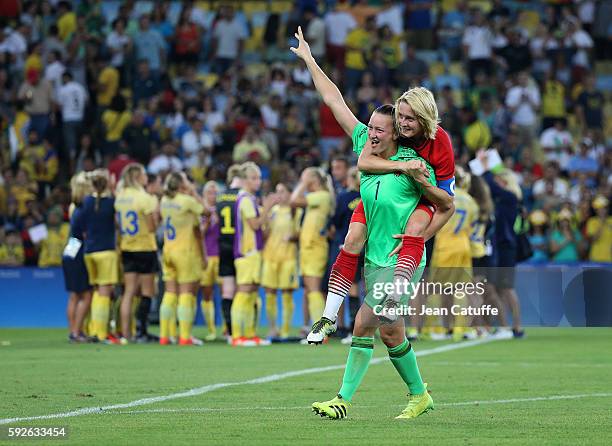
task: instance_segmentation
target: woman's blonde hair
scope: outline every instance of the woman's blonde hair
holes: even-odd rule
[[[466,191],[470,188],[472,178],[470,173],[465,169],[457,164],[455,170],[456,186]]]
[[[475,200],[479,207],[479,218],[482,222],[488,220],[494,213],[494,206],[489,187],[485,180],[477,176],[472,176],[471,183],[468,192]]]
[[[319,167],[309,167],[305,169],[305,170],[314,175],[323,189],[330,193],[332,208],[335,208],[335,193],[334,188],[333,181],[330,175],[323,169]]]
[[[80,172],[72,177],[70,182],[71,190],[71,196],[72,202],[76,205],[80,205],[84,197],[92,193],[93,190],[91,182],[85,172]]]
[[[121,179],[120,181],[122,189],[127,188],[131,188],[138,189],[142,190],[143,188],[139,181],[139,177],[146,172],[144,166],[139,163],[130,163],[122,169]]]
[[[438,109],[432,92],[426,88],[422,87],[414,87],[404,92],[395,102],[395,122],[399,123],[399,106],[403,101],[410,106],[416,116],[419,123],[423,129],[424,134],[427,139],[435,139],[438,124],[440,121],[438,113]]]
[[[235,178],[242,178],[242,172],[241,165],[239,164],[233,164],[228,168],[227,175],[227,182],[228,186],[234,179]]]
[[[505,188],[511,192],[516,196],[519,201],[522,200],[522,191],[518,182],[517,176],[508,168],[504,168],[504,169],[495,175],[503,180],[506,184]]]
[[[257,164],[251,161],[247,161],[240,165],[241,172],[240,177],[240,178],[244,179],[247,177],[248,173],[252,172],[257,173],[261,175],[261,170]]]
[[[213,187],[217,187],[218,189],[218,186],[216,182],[212,180],[208,181],[207,181],[204,186],[203,191],[205,193]]]
[[[180,172],[173,172],[168,174],[164,182],[164,188],[163,192],[165,196],[172,198],[178,193],[184,181],[184,175]]]
[[[360,172],[359,170],[355,165],[348,170],[348,176],[353,182],[355,186],[355,190],[359,190],[360,186]]]

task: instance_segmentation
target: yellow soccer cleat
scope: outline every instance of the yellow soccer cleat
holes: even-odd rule
[[[425,390],[422,394],[414,395],[409,395],[409,402],[406,408],[402,412],[401,414],[396,417],[396,419],[412,419],[417,417],[422,414],[434,409],[434,405],[433,400],[427,391],[427,384],[425,384]]]
[[[333,399],[329,401],[323,402],[314,402],[312,405],[312,411],[322,417],[327,417],[333,419],[342,419],[347,417],[347,411],[351,404],[347,401],[343,399],[338,395]]]

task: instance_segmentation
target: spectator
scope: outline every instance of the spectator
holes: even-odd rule
[[[546,129],[554,125],[557,120],[565,120],[567,116],[565,101],[565,87],[560,81],[555,78],[555,74],[553,70],[549,70],[546,74],[546,79],[543,86],[542,97],[542,128]]]
[[[199,151],[203,150],[211,155],[214,144],[213,136],[209,131],[205,130],[203,122],[198,118],[194,118],[191,122],[191,129],[182,136],[181,145],[183,152],[183,158],[185,161],[197,155]]]
[[[538,117],[537,112],[540,107],[540,95],[538,87],[532,83],[530,86],[530,80],[527,72],[523,71],[518,74],[518,79],[516,85],[509,90],[506,96],[506,105],[509,109],[512,116],[512,124],[516,126],[519,131],[522,142],[529,144],[534,139],[538,121]]]
[[[138,70],[134,80],[133,89],[133,100],[135,105],[137,106],[141,105],[141,101],[146,101],[159,93],[160,87],[159,78],[149,69],[149,63],[147,59],[141,59],[138,63]]]
[[[215,146],[221,144],[221,135],[220,131],[225,122],[225,118],[223,112],[216,109],[214,102],[211,97],[207,95],[204,98],[202,104],[203,112],[197,116],[201,119],[204,124],[205,129],[212,133]]]
[[[336,3],[333,9],[329,10],[324,16],[324,20],[326,28],[327,44],[327,54],[328,62],[342,73],[344,71],[346,51],[346,40],[348,35],[351,30],[357,27],[357,23],[352,15],[346,11],[341,9],[340,5]]]
[[[366,18],[365,26],[352,29],[347,35],[345,44],[346,48],[345,62],[346,72],[345,70],[344,86],[347,93],[350,96],[354,94],[361,80],[361,78],[367,67],[366,58],[369,57],[371,49],[376,41],[376,28],[374,15]]]
[[[166,45],[162,36],[157,31],[150,28],[150,18],[147,14],[143,14],[139,21],[139,29],[133,37],[136,60],[147,59],[150,70],[154,78],[159,79],[165,59],[166,51]]]
[[[548,201],[553,206],[557,205],[568,198],[568,186],[567,182],[560,178],[558,164],[554,161],[550,161],[546,163],[543,178],[535,182],[533,188],[534,198],[542,202]]]
[[[269,100],[269,101],[264,103],[260,108],[262,118],[264,127],[267,129],[275,131],[279,129],[282,117],[282,102],[281,97],[277,94],[273,94]]]
[[[135,110],[131,117],[131,121],[125,128],[122,133],[121,140],[121,145],[127,148],[131,158],[142,164],[147,165],[151,159],[153,140],[151,129],[144,125],[144,112],[141,110]]]
[[[325,57],[326,30],[325,23],[321,18],[317,16],[315,8],[305,8],[304,13],[304,19],[307,24],[305,28],[305,36],[309,43],[312,55],[318,63],[322,63]]]
[[[579,153],[570,158],[568,162],[567,169],[573,184],[575,184],[578,174],[582,173],[587,176],[586,183],[589,188],[594,188],[597,174],[599,168],[598,165],[597,160],[589,154],[592,144],[591,140],[583,140],[579,145]]]
[[[567,18],[567,36],[565,40],[565,47],[570,49],[573,55],[572,60],[573,78],[575,82],[580,82],[590,70],[589,52],[593,47],[594,43],[592,38],[586,31],[581,28],[579,20],[574,17]]]
[[[97,79],[96,92],[97,90],[97,96],[98,116],[102,116],[106,109],[108,109],[113,99],[119,90],[120,80],[120,72],[113,66],[107,64],[106,58],[99,56],[96,60],[96,65],[99,73]]]
[[[214,27],[213,34],[213,57],[217,74],[221,76],[238,60],[242,53],[243,49],[244,41],[247,37],[244,27],[235,16],[233,6],[221,6],[219,13],[219,18]]]
[[[585,231],[590,243],[589,260],[593,262],[599,262],[612,263],[612,216],[609,215],[609,200],[603,196],[599,195],[592,201],[592,206],[595,211],[595,216],[588,219]]]
[[[30,138],[32,144],[27,146],[24,150],[20,164],[20,168],[25,170],[30,178],[37,183],[38,196],[41,200],[47,196],[51,186],[56,180],[58,172],[58,155],[47,138],[37,145],[32,142],[36,140],[36,136]]]
[[[509,30],[508,36],[509,34],[508,44],[501,49],[500,53],[502,64],[507,75],[511,76],[523,71],[529,70],[531,68],[532,60],[530,51],[521,34],[520,30],[516,28]]]
[[[438,31],[438,37],[440,40],[440,46],[448,51],[451,59],[455,60],[460,59],[461,54],[462,38],[463,31],[468,20],[467,3],[465,0],[458,0],[455,4],[453,9],[448,10],[442,15],[441,27]]]
[[[17,204],[17,215],[23,218],[27,213],[27,202],[35,200],[36,196],[37,188],[36,184],[32,181],[26,169],[20,168],[17,172],[15,179],[10,186],[9,191],[9,195],[14,198]]]
[[[13,226],[8,226],[4,228],[0,228],[0,266],[23,266],[25,258],[23,245],[18,230]]]
[[[412,86],[421,85],[428,76],[429,74],[429,68],[427,63],[423,60],[417,57],[414,45],[407,45],[404,61],[399,66],[397,71],[399,84],[402,90],[406,90]]]
[[[59,38],[65,42],[67,41],[71,34],[77,30],[77,18],[76,14],[72,10],[72,6],[71,2],[67,1],[59,1],[57,8],[57,13],[58,21],[57,19],[58,34]]]
[[[177,26],[174,39],[174,56],[175,60],[179,66],[179,70],[183,70],[185,65],[196,64],[198,61],[201,43],[200,31],[197,26],[190,18],[190,11],[187,7],[181,13]]]
[[[111,56],[110,65],[118,71],[123,85],[125,85],[127,81],[126,76],[126,67],[127,65],[126,56],[130,54],[132,50],[132,39],[125,32],[125,20],[118,18],[113,21],[112,26],[113,31],[109,33],[106,39],[106,47],[111,51]]]
[[[26,79],[19,89],[18,94],[18,99],[25,101],[25,110],[28,114],[30,118],[30,126],[36,130],[39,138],[43,138],[46,134],[50,121],[50,115],[53,99],[53,87],[48,81],[40,79],[40,72],[34,69],[30,69],[26,74]]]
[[[468,64],[468,74],[470,83],[474,82],[475,76],[478,71],[484,71],[487,75],[491,75],[493,67],[492,64],[492,47],[493,35],[489,27],[485,22],[485,17],[480,9],[474,9],[472,12],[472,24],[465,29],[462,40],[464,50],[464,54]]]
[[[385,26],[388,27],[394,36],[398,36],[402,35],[404,31],[403,10],[403,6],[394,2],[391,0],[383,0],[382,3],[381,10],[376,15],[376,25],[379,29]]]
[[[568,209],[562,209],[557,216],[557,220],[556,227],[550,235],[550,250],[552,262],[559,263],[574,263],[580,261],[580,251],[583,239],[579,232],[573,228],[571,223],[572,215]]]
[[[378,12],[379,12],[379,8],[375,6],[371,6],[369,0],[355,0],[350,8],[350,13],[356,21],[358,27],[364,27],[368,18],[371,17],[375,17]]]
[[[562,119],[558,119],[554,122],[554,126],[543,131],[540,137],[540,145],[544,153],[546,160],[551,161],[556,161],[560,166],[562,170],[566,170],[573,147],[573,141],[571,133],[565,129],[565,121]]]
[[[63,126],[63,141],[64,143],[62,155],[63,160],[69,160],[70,166],[69,172],[72,174],[74,170],[74,165],[77,155],[77,147],[83,128],[85,109],[88,99],[88,93],[82,85],[75,82],[70,72],[63,73],[63,84],[58,93],[58,103],[61,107]]]
[[[432,18],[432,9],[434,2],[431,0],[412,0],[406,3],[406,7],[404,12],[407,17],[404,21],[405,22],[409,41],[420,49],[429,49],[433,47]]]
[[[533,256],[529,259],[529,263],[546,263],[548,260],[548,255],[549,243],[547,233],[547,224],[548,218],[545,212],[541,210],[534,210],[529,216],[529,221],[531,224],[530,232],[528,238],[533,250]]]
[[[149,174],[159,175],[163,177],[170,172],[179,172],[184,169],[183,163],[176,155],[177,150],[174,144],[170,141],[167,141],[162,144],[162,148],[161,153],[154,157],[148,165],[147,170]]]
[[[62,63],[62,59],[61,52],[57,50],[53,50],[50,54],[47,60],[44,72],[44,79],[49,82],[50,82],[53,87],[55,95],[57,96],[62,85],[62,76],[66,69],[65,65]]]
[[[322,100],[319,105],[319,120],[320,136],[319,145],[321,149],[321,155],[326,161],[331,150],[340,148],[345,138],[345,132],[335,119],[331,110]]]
[[[62,262],[62,254],[68,240],[69,232],[69,224],[63,221],[63,210],[58,205],[49,210],[46,221],[47,233],[47,237],[40,242],[39,251],[38,266],[44,268],[46,267],[61,266]]]
[[[348,183],[347,184],[348,179],[349,167],[350,167],[348,159],[345,156],[337,155],[332,157],[330,162],[332,179],[336,196],[346,191]]]
[[[133,159],[129,156],[130,148],[126,145],[122,144],[119,148],[118,152],[115,155],[108,163],[108,169],[111,180],[116,184],[120,179],[124,168],[128,165],[137,161]]]
[[[260,156],[262,160],[266,161],[270,159],[271,155],[269,150],[265,143],[260,139],[255,126],[249,125],[246,129],[243,138],[234,147],[232,156],[233,162],[243,162],[248,160],[255,155]]]
[[[126,100],[121,94],[117,94],[112,99],[110,107],[102,115],[102,122],[104,129],[104,143],[102,153],[103,157],[109,159],[118,151],[120,140],[124,130],[130,122],[132,114],[127,108]]]
[[[478,118],[475,112],[470,107],[464,107],[461,114],[461,118],[464,124],[463,131],[463,140],[465,147],[473,153],[482,148],[489,147],[492,141],[491,131],[486,123]]]
[[[67,59],[68,55],[67,49],[65,43],[59,38],[57,25],[53,24],[49,28],[48,33],[43,42],[43,51],[42,49],[43,59],[46,64],[49,63],[49,59],[50,55],[53,51],[59,51],[61,56],[60,59],[65,61]],[[47,16],[52,18],[52,15]]]
[[[595,85],[596,77],[592,74],[585,76],[585,89],[578,97],[576,104],[576,115],[578,122],[581,127],[583,132],[590,130],[599,133],[603,127],[603,114],[605,103],[605,99],[602,93],[596,89]]]

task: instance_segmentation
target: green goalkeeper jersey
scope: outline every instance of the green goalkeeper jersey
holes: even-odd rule
[[[403,174],[369,174],[362,171],[361,178],[360,192],[364,207],[367,225],[367,240],[365,262],[367,266],[384,267],[394,266],[397,262],[397,255],[389,257],[390,253],[400,241],[391,237],[395,234],[403,234],[409,217],[417,206],[422,196],[422,186],[412,178]],[[400,145],[396,154],[388,159],[395,161],[406,161],[418,159],[424,162],[430,174],[429,181],[432,185],[436,185],[435,174],[431,166],[412,149]],[[353,131],[352,137],[353,149],[356,153],[360,154],[367,140],[367,126],[362,123],[358,123]],[[425,258],[424,253],[420,266],[424,266]]]

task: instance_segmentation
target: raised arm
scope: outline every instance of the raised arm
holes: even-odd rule
[[[308,44],[304,38],[301,27],[298,27],[298,31],[295,35],[299,43],[297,48],[291,47],[290,50],[304,61],[312,77],[315,86],[322,98],[324,102],[332,111],[335,118],[348,136],[351,136],[354,129],[358,122],[357,119],[345,102],[340,91],[337,87],[320,68],[312,55]]]

